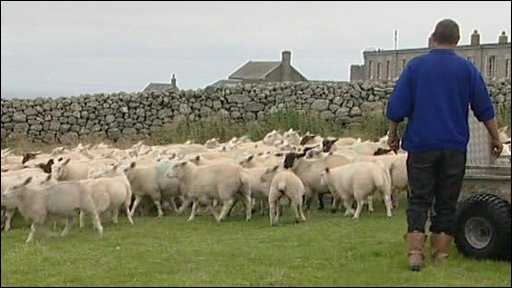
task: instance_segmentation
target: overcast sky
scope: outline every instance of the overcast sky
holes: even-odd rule
[[[393,30],[398,29],[398,48],[425,47],[437,21],[450,17],[459,23],[461,30],[461,45],[468,44],[472,29],[478,29],[481,34],[481,43],[495,43],[502,29],[510,36],[511,18],[511,2],[413,2],[220,2],[11,2],[1,1],[1,97],[69,96],[99,92],[140,91],[150,82],[168,83],[172,74],[176,73],[179,89],[202,88],[220,79],[224,79],[249,60],[262,61],[280,61],[282,50],[292,50],[292,65],[310,80],[349,80],[349,64],[362,63],[362,51],[369,47],[393,49]]]

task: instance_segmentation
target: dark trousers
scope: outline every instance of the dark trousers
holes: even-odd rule
[[[433,208],[430,218],[431,224],[429,230],[434,233],[439,233],[443,232],[450,235],[454,235],[455,229],[455,220],[456,205],[460,192],[463,178],[465,171],[466,154],[458,151],[448,150],[433,150],[419,153],[409,153],[407,160],[407,167],[409,186],[407,216],[408,228],[408,232],[416,231],[424,233],[425,229],[425,225],[429,215],[429,209]]]

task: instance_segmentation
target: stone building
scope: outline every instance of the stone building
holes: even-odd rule
[[[176,79],[174,74],[172,74],[172,77],[170,83],[154,83],[152,82],[147,85],[142,92],[147,92],[145,93],[152,91],[165,92],[170,90],[179,91],[179,89],[176,84]]]
[[[281,61],[249,61],[234,72],[226,79],[215,82],[210,86],[228,86],[243,83],[282,82],[289,81],[293,82],[304,81],[309,81],[300,72],[291,65],[291,51],[283,51]]]
[[[470,45],[459,45],[455,49],[456,53],[466,58],[477,66],[486,80],[494,80],[511,79],[511,65],[510,61],[511,55],[511,45],[504,30],[499,37],[497,43],[480,44],[480,35],[476,29],[471,35]],[[360,65],[351,65],[350,70],[350,81],[365,80],[373,81],[388,80],[397,80],[408,61],[415,57],[428,52],[434,45],[429,37],[428,46],[424,48],[389,50],[363,51],[364,64]]]

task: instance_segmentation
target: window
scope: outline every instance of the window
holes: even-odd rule
[[[372,70],[372,63],[373,65],[372,61],[369,61],[368,66],[368,79],[373,79]]]
[[[390,79],[390,62],[388,59],[386,62],[386,79]]]
[[[505,62],[505,78],[509,78],[511,77],[510,70],[511,69],[510,64],[510,59],[506,59]]]
[[[402,59],[401,64],[401,71],[403,71],[406,65],[406,59]]]
[[[491,56],[488,58],[487,69],[487,77],[490,78],[494,78],[495,76],[495,72],[496,58],[495,56]]]
[[[381,79],[381,66],[380,64],[382,63],[378,62],[377,65],[377,79]]]

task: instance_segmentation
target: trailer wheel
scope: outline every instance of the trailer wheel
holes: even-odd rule
[[[457,209],[457,228],[455,236],[455,242],[459,251],[466,256],[473,257],[479,259],[489,259],[506,260],[510,261],[511,257],[511,207],[508,202],[493,194],[475,194],[460,203]]]

